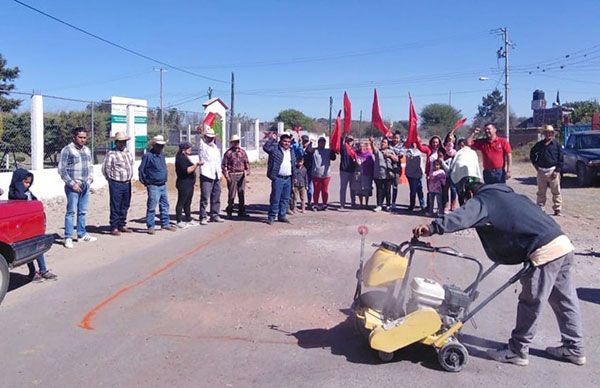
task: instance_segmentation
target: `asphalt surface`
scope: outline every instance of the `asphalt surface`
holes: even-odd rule
[[[599,387],[599,377],[598,280],[597,256],[579,256],[575,276],[580,295],[586,334],[587,366],[579,367],[549,359],[542,350],[559,342],[559,332],[550,308],[545,309],[527,367],[500,364],[485,358],[484,349],[501,345],[508,338],[515,318],[518,286],[512,286],[484,309],[463,331],[462,340],[472,354],[464,371],[454,374],[442,371],[432,348],[416,345],[397,352],[392,362],[383,364],[355,330],[349,317],[360,250],[360,238],[355,229],[361,224],[369,226],[368,244],[387,240],[399,242],[409,239],[411,227],[428,219],[402,210],[397,214],[335,209],[292,216],[292,225],[277,223],[271,227],[264,223],[268,191],[264,176],[255,173],[250,198],[252,218],[170,232],[159,232],[154,236],[136,233],[117,238],[101,235],[97,243],[78,243],[72,252],[56,245],[50,255],[60,280],[38,284],[23,284],[22,270],[13,272],[13,288],[0,308],[0,387],[44,386],[49,387],[101,386],[106,387],[158,386],[191,387],[217,386],[232,387],[266,387],[429,386],[520,386]],[[416,272],[444,283],[466,284],[475,275],[472,264],[439,255],[424,254],[416,257]],[[449,245],[461,251],[484,258],[481,246],[473,232],[432,237],[432,245]],[[481,288],[483,295],[507,279],[519,267],[500,267]],[[332,178],[331,198],[337,205],[337,177]],[[408,196],[407,186],[400,186],[399,203],[405,203]],[[367,254],[375,250],[368,245]]]

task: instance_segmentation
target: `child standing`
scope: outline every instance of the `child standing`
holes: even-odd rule
[[[446,174],[443,168],[442,160],[438,159],[433,162],[433,169],[430,173],[428,180],[428,189],[431,194],[431,201],[429,209],[428,215],[433,215],[435,203],[437,203],[438,214],[443,216],[444,212],[444,206],[442,203],[442,193],[446,180]]]
[[[296,161],[296,168],[293,172],[292,179],[292,201],[290,201],[290,210],[295,214],[297,200],[299,199],[301,204],[300,207],[300,213],[304,213],[306,201],[308,181],[308,174],[307,170],[304,166],[304,162],[303,158],[298,158]]]
[[[13,173],[8,195],[10,200],[35,200],[37,199],[29,189],[33,182],[33,174],[24,169],[16,169]],[[44,279],[56,279],[57,275],[54,274],[47,269],[44,257],[45,256],[41,255],[36,259],[39,267],[39,272],[36,271],[33,262],[28,262],[29,274],[33,281],[40,281]]]

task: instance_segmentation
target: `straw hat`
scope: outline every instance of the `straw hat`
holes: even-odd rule
[[[156,135],[158,136],[154,136],[150,141],[150,145],[151,144],[165,145],[167,143],[162,135]]]
[[[204,134],[205,136],[210,137],[215,137],[216,135],[214,131],[211,127],[205,127]]]
[[[230,141],[231,142],[240,141],[240,136],[236,134],[235,134],[231,136]]]
[[[117,131],[113,137],[113,141],[126,141],[130,140],[130,137],[125,134],[124,132],[120,131],[118,133]]]

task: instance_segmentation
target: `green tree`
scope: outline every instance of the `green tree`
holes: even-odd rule
[[[279,121],[283,122],[286,130],[291,130],[295,127],[300,126],[303,130],[310,131],[314,128],[315,124],[315,120],[307,116],[303,113],[297,110],[292,109],[288,109],[279,112],[274,121]]]
[[[586,100],[582,101],[577,101],[564,103],[563,107],[573,108],[573,113],[571,117],[573,124],[584,123],[591,123],[592,116],[594,112],[600,112],[600,103],[596,100]]]
[[[12,90],[16,87],[12,81],[18,78],[20,70],[16,67],[11,68],[7,67],[7,62],[5,58],[0,54],[0,112],[10,112],[15,109],[18,108],[22,101],[22,100],[6,98],[5,96]]]
[[[453,128],[454,123],[462,117],[460,111],[447,104],[434,103],[425,106],[420,113],[421,125],[427,134],[431,136],[436,135],[442,137]]]
[[[506,126],[504,97],[498,89],[495,90],[482,98],[482,104],[478,106],[478,112],[474,119],[473,126],[482,128],[485,124],[490,123],[494,124],[499,131],[504,131]],[[511,111],[509,114],[510,128],[515,128],[520,122],[518,117]]]

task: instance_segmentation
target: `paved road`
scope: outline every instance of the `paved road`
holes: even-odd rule
[[[414,215],[335,210],[294,216],[292,225],[263,223],[265,206],[252,206],[253,218],[243,222],[234,221],[151,236],[136,234],[117,239],[102,235],[98,243],[82,245],[67,253],[61,246],[52,249],[60,281],[25,285],[10,292],[0,310],[0,343],[1,387],[45,386],[50,387],[98,386],[115,387],[150,386],[196,387],[205,386],[245,387],[250,386],[338,387],[355,386],[518,386],[598,386],[599,347],[597,269],[592,257],[580,257],[576,276],[582,295],[589,365],[578,367],[550,360],[540,350],[558,340],[557,328],[549,308],[544,314],[528,368],[499,364],[485,359],[482,351],[506,340],[514,321],[517,286],[511,287],[476,318],[477,327],[466,325],[463,338],[472,355],[466,368],[459,375],[441,371],[432,349],[417,346],[398,352],[392,363],[382,364],[353,329],[347,315],[353,292],[360,242],[355,228],[363,222],[369,226],[368,242],[406,240],[413,225],[424,220]],[[418,272],[446,283],[465,284],[473,273],[468,264],[439,256],[425,255],[418,257]],[[448,245],[482,257],[483,251],[473,232],[432,238],[433,244]],[[500,284],[517,268],[501,267],[482,288],[484,292]],[[268,193],[256,191],[250,201],[265,204]],[[403,186],[399,198],[408,197]]]

